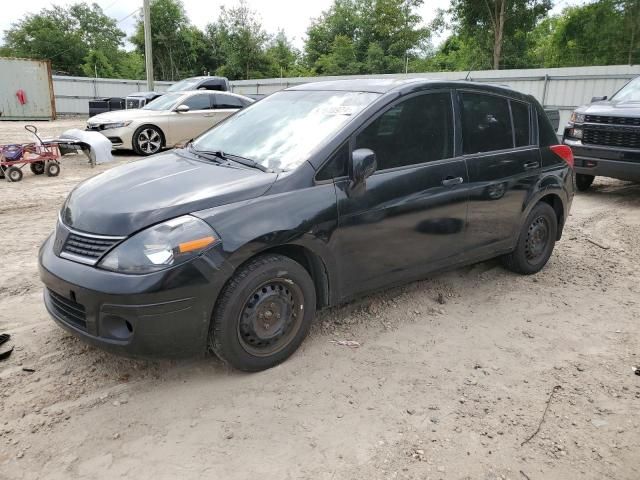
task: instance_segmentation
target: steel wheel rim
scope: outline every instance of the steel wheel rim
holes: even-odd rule
[[[138,144],[140,149],[146,153],[153,153],[157,152],[160,148],[161,144],[161,138],[159,133],[153,129],[149,128],[140,132],[138,139]]]
[[[11,170],[9,173],[9,178],[13,181],[18,181],[18,180],[21,176],[19,171],[17,170]]]
[[[254,290],[252,294],[248,296],[239,315],[237,326],[238,339],[243,349],[251,355],[263,357],[272,355],[284,349],[298,333],[302,323],[304,313],[303,306],[304,297],[300,288],[291,279],[277,278],[266,281]]]
[[[546,218],[539,216],[529,225],[525,246],[525,255],[528,261],[534,263],[543,256],[548,246],[550,230],[548,222]]]
[[[55,164],[51,164],[51,165],[49,168],[49,172],[53,174],[57,174],[59,171],[59,165]]]

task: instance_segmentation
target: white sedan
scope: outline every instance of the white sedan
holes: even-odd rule
[[[157,153],[164,147],[173,147],[175,144],[189,140],[197,136],[240,109],[255,101],[247,97],[227,92],[201,91],[173,92],[165,94],[139,109],[122,110],[103,113],[92,117],[87,122],[87,130],[100,132],[108,138],[115,149],[132,149],[139,155],[151,155]]]

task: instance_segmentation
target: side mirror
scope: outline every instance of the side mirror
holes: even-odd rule
[[[174,110],[178,113],[185,113],[189,111],[190,109],[191,108],[187,105],[183,104],[179,106]]]
[[[606,95],[604,96],[600,96],[592,97],[591,99],[591,103],[600,101],[607,100],[608,97]]]
[[[377,170],[377,161],[375,153],[371,150],[366,148],[355,149],[352,153],[350,173],[350,190],[357,192],[366,188],[366,179],[372,175]]]

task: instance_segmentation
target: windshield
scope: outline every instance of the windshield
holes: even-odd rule
[[[149,110],[159,111],[166,110],[170,110],[174,105],[184,94],[164,94],[145,105],[142,109]]]
[[[185,79],[171,86],[167,90],[168,92],[179,91],[187,91],[193,89],[200,81],[200,79]]]
[[[615,94],[611,99],[612,101],[631,102],[640,102],[640,77],[636,77],[635,79],[631,81]]]
[[[271,95],[239,112],[218,126],[205,133],[194,142],[193,147],[201,151],[221,151],[227,154],[250,159],[272,170],[291,170],[302,164],[313,150],[335,133],[355,115],[376,99],[380,94],[364,92],[325,91],[282,91]]]

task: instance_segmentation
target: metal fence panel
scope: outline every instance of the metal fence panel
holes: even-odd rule
[[[55,119],[56,114],[54,101],[50,62],[46,61],[3,57],[0,61],[0,120],[44,120]]]
[[[571,111],[578,106],[589,102],[592,96],[611,95],[632,78],[640,74],[640,66],[621,65],[543,69],[497,70],[461,72],[433,72],[401,74],[287,78],[232,81],[231,86],[233,92],[241,94],[266,95],[288,87],[305,83],[338,79],[361,78],[390,78],[394,79],[421,78],[439,80],[467,80],[505,85],[527,94],[531,94],[546,107],[560,109],[560,128],[568,121]],[[146,90],[146,82],[138,80],[94,79],[90,78],[53,76],[56,99],[56,105],[59,112],[71,114],[88,114],[88,99],[104,97],[123,97],[133,92]],[[156,90],[165,91],[172,82],[156,82]]]

